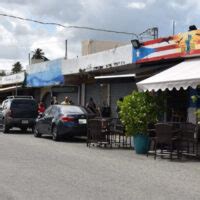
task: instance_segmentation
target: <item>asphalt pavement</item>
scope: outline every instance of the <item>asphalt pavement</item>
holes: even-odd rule
[[[96,200],[180,200],[200,200],[200,165],[199,161],[192,160],[176,161],[170,161],[166,159],[160,159],[154,160],[153,157],[149,157],[138,155],[132,150],[93,148],[87,148],[84,140],[76,139],[70,141],[56,142],[52,141],[50,137],[40,138],[36,138],[31,134],[25,134],[13,131],[9,134],[0,133],[0,200]]]

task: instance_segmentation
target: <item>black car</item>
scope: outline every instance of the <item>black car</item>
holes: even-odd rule
[[[42,134],[47,134],[52,135],[53,139],[54,140],[58,140],[63,137],[84,136],[88,135],[87,134],[87,112],[83,107],[72,105],[52,105],[36,120],[36,124],[34,130],[34,136],[37,137],[41,137]]]
[[[38,115],[37,106],[37,104],[33,97],[27,96],[9,96],[2,104],[2,111],[3,117],[2,115],[3,127],[3,132],[6,133],[10,131],[8,130],[14,127],[21,128],[23,132],[26,132],[27,128],[33,128],[35,124],[35,121]]]

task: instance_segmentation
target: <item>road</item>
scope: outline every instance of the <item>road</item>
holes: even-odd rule
[[[96,200],[170,200],[174,199],[187,200],[200,199],[200,163],[196,161],[170,161],[166,159],[159,159],[155,160],[151,157],[136,155],[134,151],[128,150],[91,148],[87,148],[83,140],[79,140],[56,142],[52,141],[50,137],[40,138],[35,138],[30,134],[14,133],[8,134],[0,133],[0,200]]]

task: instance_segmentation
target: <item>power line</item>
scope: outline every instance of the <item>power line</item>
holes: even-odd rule
[[[25,21],[28,21],[41,24],[46,25],[51,25],[58,26],[69,29],[73,28],[76,29],[82,29],[96,31],[111,33],[121,34],[130,35],[134,36],[138,38],[138,34],[130,32],[118,31],[106,29],[95,28],[91,27],[83,26],[76,26],[72,25],[68,26],[58,23],[50,22],[44,22],[32,19],[20,17],[12,15],[11,15],[0,13],[0,16],[8,17],[17,19]]]

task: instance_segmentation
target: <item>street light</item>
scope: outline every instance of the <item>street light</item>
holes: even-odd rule
[[[133,40],[131,40],[132,45],[134,49],[136,49],[140,48],[141,44],[139,41],[140,40],[135,39]]]

